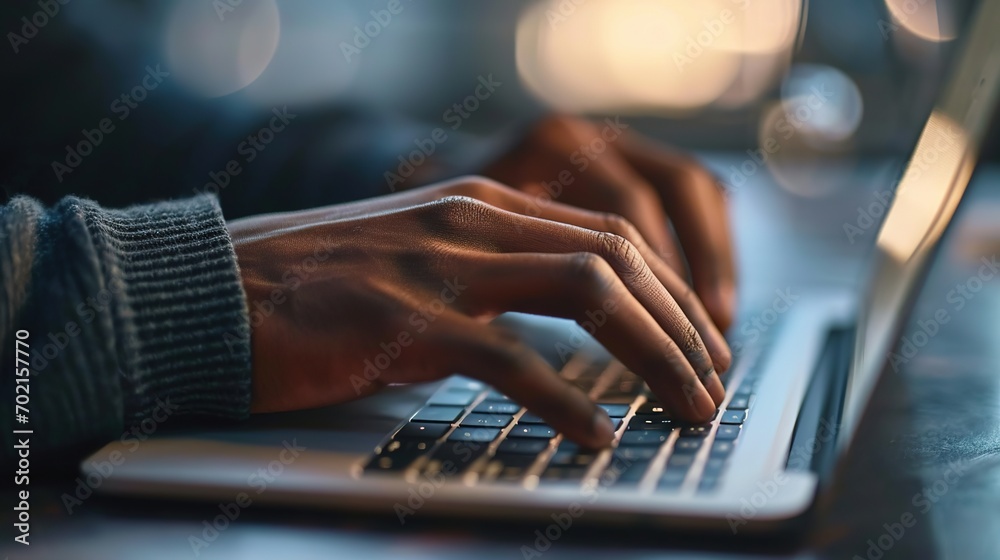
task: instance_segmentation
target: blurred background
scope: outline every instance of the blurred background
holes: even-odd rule
[[[733,188],[759,166],[793,197],[822,198],[854,187],[859,162],[867,158],[904,158],[916,140],[973,3],[966,0],[534,0],[413,2],[409,0],[96,0],[53,4],[57,14],[38,17],[46,1],[6,3],[3,22],[11,48],[5,53],[10,127],[2,146],[10,157],[1,169],[5,192],[28,192],[49,200],[69,192],[88,193],[111,181],[119,185],[105,196],[110,204],[131,202],[139,190],[152,198],[189,194],[213,171],[223,169],[246,132],[256,130],[273,108],[284,107],[301,117],[254,168],[257,179],[233,178],[248,183],[239,199],[273,200],[273,176],[288,179],[289,160],[301,164],[292,179],[309,182],[311,174],[340,179],[341,198],[301,200],[306,205],[376,193],[380,176],[413,141],[440,125],[470,137],[446,149],[465,157],[477,139],[516,130],[549,112],[626,116],[635,127],[666,142],[703,153],[730,152],[742,157],[717,171],[723,186]],[[117,129],[72,173],[55,173],[53,164],[103,117],[112,117]],[[113,102],[141,82],[149,65],[166,70],[171,75],[119,124]],[[218,192],[238,215],[262,209],[259,204],[242,204],[227,186]],[[475,96],[482,80],[493,83],[484,99]]]

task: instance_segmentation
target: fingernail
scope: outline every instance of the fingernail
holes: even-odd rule
[[[605,411],[599,407],[595,407],[593,426],[594,439],[599,442],[603,446],[610,444],[614,437],[614,427],[609,417]]]
[[[698,395],[694,400],[695,410],[701,418],[710,418],[716,412],[716,405],[707,390],[699,391]]]

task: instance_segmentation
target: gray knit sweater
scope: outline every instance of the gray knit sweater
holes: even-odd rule
[[[198,414],[241,419],[250,413],[250,345],[245,299],[231,241],[216,199],[206,196],[191,199],[116,210],[103,209],[92,201],[69,197],[48,209],[32,198],[16,197],[0,208],[0,272],[4,292],[0,296],[0,329],[3,395],[0,405],[0,429],[5,457],[12,452],[12,430],[31,429],[32,453],[56,451],[68,459],[111,440],[143,422],[162,421],[166,415]],[[28,371],[17,352],[19,334],[29,347]],[[17,397],[16,385],[29,385],[27,397]],[[28,400],[24,409],[16,409],[15,399]],[[17,414],[26,413],[29,422],[21,424]]]

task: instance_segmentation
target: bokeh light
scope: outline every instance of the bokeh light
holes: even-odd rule
[[[168,23],[166,35],[166,49],[168,66],[177,79],[196,93],[209,97],[223,96],[242,89],[259,77],[271,61],[278,44],[280,32],[279,14],[275,0],[244,0],[233,7],[224,2],[205,2],[201,0],[180,0],[176,5]]]
[[[801,8],[800,0],[702,0],[698,2],[679,0],[594,0],[580,4],[549,0],[530,5],[522,15],[517,29],[516,56],[520,78],[534,94],[557,109],[569,111],[606,110],[660,110],[684,113],[712,105],[735,107],[754,101],[776,82],[787,62],[799,31]]]
[[[863,113],[863,103],[860,91],[851,78],[841,71],[830,66],[810,64],[799,64],[792,67],[782,82],[781,91],[782,105],[787,117],[801,132],[804,140],[821,143],[840,142],[852,136],[860,125]]]
[[[915,35],[928,41],[939,42],[954,39],[957,33],[957,21],[953,6],[946,0],[885,0],[886,6],[892,17],[892,24],[903,28]]]

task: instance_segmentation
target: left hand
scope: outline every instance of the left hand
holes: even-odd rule
[[[691,158],[661,146],[629,129],[629,125],[614,118],[595,123],[573,117],[553,116],[540,121],[510,150],[488,166],[483,174],[534,196],[538,207],[525,209],[524,213],[535,216],[553,199],[582,208],[619,214],[633,224],[656,252],[682,277],[687,277],[689,269],[694,288],[716,325],[723,331],[732,322],[735,306],[735,267],[724,198],[712,175]]]

